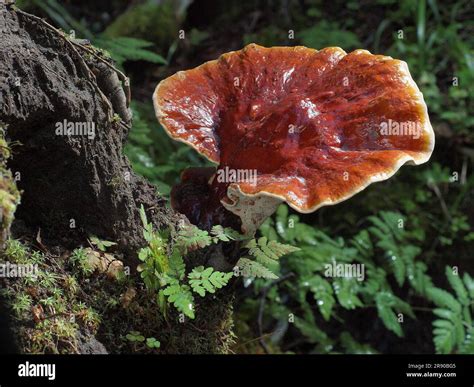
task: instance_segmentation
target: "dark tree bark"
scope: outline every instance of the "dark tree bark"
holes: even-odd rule
[[[135,256],[138,248],[144,245],[138,208],[144,204],[148,216],[157,228],[177,223],[181,217],[165,207],[165,201],[157,195],[155,187],[133,172],[129,162],[123,154],[123,146],[131,123],[126,103],[127,95],[119,86],[116,73],[106,62],[95,55],[92,46],[82,46],[69,39],[41,20],[0,3],[0,120],[6,127],[6,135],[13,150],[13,154],[8,164],[22,193],[21,204],[14,216],[33,229],[40,229],[44,240],[67,247],[74,247],[92,233],[103,239],[116,241],[132,268],[136,265]],[[222,352],[227,350],[231,339],[231,294],[224,293],[219,298],[201,306],[197,319],[191,324],[179,324],[162,328],[168,331],[173,344],[168,347],[174,352]],[[69,123],[95,126],[95,137],[57,135],[58,123]]]
[[[0,69],[1,121],[8,125],[7,136],[11,141],[22,143],[16,149],[9,165],[14,175],[20,171],[18,186],[23,191],[22,200],[17,216],[32,225],[40,226],[51,235],[59,238],[64,236],[73,241],[84,237],[86,233],[116,240],[121,246],[130,252],[142,244],[138,207],[141,203],[148,209],[152,208],[151,217],[158,225],[169,221],[170,213],[165,210],[164,201],[155,196],[155,188],[134,174],[123,152],[122,146],[127,134],[129,122],[116,120],[111,103],[98,86],[94,72],[97,67],[91,60],[87,63],[79,49],[40,22],[19,13],[8,11],[4,6],[0,15]],[[67,123],[95,127],[95,136],[92,140],[87,135],[69,136],[56,134],[57,125],[62,124]]]

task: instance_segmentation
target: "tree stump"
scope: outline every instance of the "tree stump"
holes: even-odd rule
[[[3,165],[0,193],[2,197],[1,242],[7,235],[17,197],[14,180],[21,191],[21,202],[15,214],[15,219],[24,223],[32,230],[40,229],[43,243],[73,248],[85,243],[87,237],[93,235],[116,242],[130,267],[137,267],[136,251],[144,245],[139,209],[142,204],[146,210],[148,219],[158,228],[177,223],[182,217],[165,206],[165,200],[157,195],[155,187],[134,173],[122,149],[131,124],[127,95],[110,62],[91,46],[80,44],[37,17],[25,13],[10,5],[0,4],[0,121],[11,151],[7,166],[11,171],[11,176]],[[170,352],[219,353],[228,351],[232,339],[231,292],[227,291],[215,299],[200,303],[198,317],[190,324],[175,323],[157,328],[166,331],[171,343],[168,347]],[[2,155],[3,164],[7,155]]]

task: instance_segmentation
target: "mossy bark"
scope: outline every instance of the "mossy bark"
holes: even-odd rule
[[[10,228],[14,218],[15,211],[20,199],[19,192],[12,176],[11,171],[7,168],[6,163],[7,160],[10,156],[10,151],[9,146],[4,136],[5,128],[0,125],[0,248],[2,248],[10,233]]]
[[[86,238],[92,234],[104,239],[116,241],[127,262],[132,268],[136,266],[136,250],[144,244],[138,208],[144,204],[148,217],[158,228],[177,223],[182,217],[170,210],[151,184],[135,174],[123,152],[123,146],[131,123],[124,117],[123,110],[114,105],[114,100],[99,80],[111,78],[103,71],[113,71],[92,47],[81,48],[40,20],[16,10],[12,7],[0,4],[0,121],[6,126],[5,133],[10,143],[15,144],[8,166],[17,178],[18,188],[22,191],[21,204],[14,216],[36,232],[40,228],[43,243],[70,249],[86,243]],[[232,294],[224,293],[219,297],[202,303],[196,320],[188,324],[163,324],[162,330],[169,338],[169,353],[226,353],[232,340]],[[17,201],[17,191],[8,174],[2,174],[0,185],[2,211],[1,231],[4,238]],[[82,135],[60,135],[57,128],[69,124],[94,125],[94,136]]]

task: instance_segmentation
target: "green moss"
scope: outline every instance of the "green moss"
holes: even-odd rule
[[[8,257],[8,261],[14,263],[22,264],[27,263],[28,257],[28,250],[20,241],[12,239],[8,239],[5,244],[5,256]]]
[[[113,281],[99,274],[91,274],[85,278],[80,266],[84,258],[83,249],[76,249],[69,257],[62,259],[56,257],[48,258],[43,254],[30,248],[16,240],[9,240],[5,249],[0,258],[12,262],[27,264],[38,264],[40,269],[36,281],[31,281],[27,278],[17,278],[1,279],[1,295],[8,301],[14,322],[15,335],[19,338],[19,345],[22,353],[80,353],[80,345],[78,338],[79,332],[94,336],[103,343],[109,353],[229,353],[234,342],[232,311],[232,290],[228,289],[209,299],[199,299],[196,307],[199,311],[195,320],[181,320],[179,314],[175,311],[169,315],[167,322],[159,311],[156,299],[140,286],[142,282],[139,275],[128,277],[121,281]],[[147,338],[154,338],[161,343],[160,347],[131,343],[126,337],[131,331],[139,331]],[[124,296],[129,289],[134,289],[132,298],[126,303]]]
[[[10,171],[6,167],[6,162],[11,153],[7,142],[4,137],[5,129],[5,125],[0,123],[0,247],[3,246],[9,234],[10,227],[13,220],[16,208],[20,201],[20,194],[13,179]]]

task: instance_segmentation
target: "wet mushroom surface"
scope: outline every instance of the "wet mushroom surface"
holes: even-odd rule
[[[389,179],[404,163],[419,164],[428,161],[434,146],[434,137],[422,94],[411,77],[405,62],[359,49],[347,54],[342,49],[334,47],[317,50],[304,47],[277,47],[267,48],[252,44],[239,51],[231,52],[191,70],[179,72],[163,81],[157,86],[153,99],[158,119],[171,137],[189,145],[218,165],[216,174],[209,177],[208,186],[195,174],[173,190],[175,194],[182,185],[192,186],[194,181],[207,194],[195,196],[194,201],[181,195],[182,205],[175,199],[176,207],[198,225],[208,229],[213,223],[237,227],[238,221],[228,210],[239,216],[244,231],[254,230],[282,200],[300,212],[309,213],[323,206],[338,203],[352,196],[373,182]],[[259,215],[243,219],[240,202],[246,201],[245,206],[268,205]],[[247,172],[246,178],[238,180],[239,172]],[[219,174],[227,178],[218,179]]]

